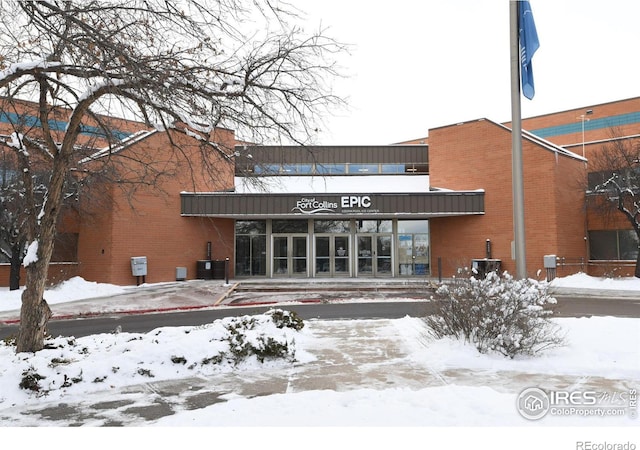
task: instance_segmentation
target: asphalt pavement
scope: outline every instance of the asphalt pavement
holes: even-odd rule
[[[368,279],[334,278],[330,279],[287,279],[231,280],[227,283],[223,280],[195,280],[145,285],[132,288],[123,294],[58,303],[51,306],[55,319],[64,319],[105,315],[154,313],[195,310],[209,308],[255,306],[300,303],[325,303],[343,301],[390,301],[394,299],[406,299],[429,300],[435,286],[431,279]],[[607,302],[628,305],[632,308],[630,313],[622,314],[629,317],[638,317],[637,313],[640,309],[640,292],[633,291],[553,287],[549,292],[564,302],[582,301],[599,316],[606,312]],[[0,324],[17,324],[19,320],[19,310],[0,311]]]

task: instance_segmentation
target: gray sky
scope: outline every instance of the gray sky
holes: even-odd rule
[[[427,136],[428,129],[483,117],[499,122],[511,120],[509,33],[509,0],[503,0],[321,0],[290,0],[308,14],[307,29],[322,25],[336,40],[354,45],[351,54],[339,60],[349,78],[335,82],[335,92],[348,98],[350,109],[328,117],[316,144],[386,144]],[[599,103],[640,96],[640,2],[632,0],[530,0],[541,46],[533,59],[536,94],[532,101],[522,97],[522,117],[529,117]]]

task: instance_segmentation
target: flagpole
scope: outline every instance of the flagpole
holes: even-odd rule
[[[518,16],[518,0],[510,0],[510,47],[511,69],[511,98],[512,120],[512,174],[514,241],[514,257],[516,264],[516,279],[527,279],[525,230],[524,221],[524,188],[523,177],[522,144],[521,104],[520,83],[520,58]]]

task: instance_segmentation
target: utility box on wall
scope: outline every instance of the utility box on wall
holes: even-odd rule
[[[185,267],[176,267],[176,281],[185,281],[187,278],[187,268]]]
[[[142,257],[131,257],[131,263],[132,275],[137,277],[142,276],[147,276],[147,257]]]
[[[544,255],[543,259],[544,267],[547,273],[546,276],[546,281],[549,282],[555,279],[556,275],[557,265],[557,259],[556,255]]]
[[[543,259],[544,267],[544,268],[551,269],[555,269],[557,266],[557,259],[556,255],[544,255]]]

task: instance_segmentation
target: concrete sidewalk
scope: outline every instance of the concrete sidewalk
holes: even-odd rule
[[[5,426],[141,426],[182,411],[199,409],[227,400],[228,396],[250,398],[269,395],[324,390],[341,392],[364,388],[373,390],[398,389],[418,390],[429,387],[453,385],[460,386],[489,386],[502,393],[517,394],[527,387],[537,385],[561,389],[576,384],[576,376],[520,371],[473,370],[464,368],[438,369],[427,360],[416,360],[410,356],[415,350],[415,345],[429,346],[429,338],[410,340],[396,326],[394,320],[378,319],[353,321],[335,320],[309,320],[305,325],[315,338],[305,346],[305,351],[313,355],[315,360],[278,367],[267,366],[256,371],[238,371],[166,381],[155,381],[86,394],[81,401],[49,401],[45,398],[37,405],[26,406],[16,405],[0,409],[0,425]],[[590,376],[579,378],[580,388],[599,391],[626,391],[637,384],[637,380],[614,379]],[[239,426],[261,425],[243,422]],[[514,403],[513,416],[518,418]],[[464,423],[464,417],[459,425],[473,425]],[[264,411],[266,418],[270,411]]]
[[[228,284],[223,280],[195,280],[155,284],[132,287],[125,293],[106,297],[97,297],[80,300],[50,304],[55,319],[93,316],[107,314],[136,314],[192,310],[218,307],[249,306],[284,303],[317,303],[339,300],[344,301],[354,298],[362,299],[415,298],[427,299],[433,289],[425,280],[366,279],[362,280],[349,279],[296,280],[262,279],[236,281],[231,279]],[[0,311],[0,323],[11,324],[19,321],[20,310]]]
[[[61,302],[50,304],[54,319],[60,319],[76,317],[86,317],[104,314],[130,314],[169,311],[189,310],[214,307],[222,303],[233,290],[237,284],[226,284],[220,280],[195,280],[186,282],[178,282],[144,285],[133,287],[121,294],[103,297],[96,297],[66,302]],[[0,323],[13,323],[19,320],[20,310],[13,310],[9,311],[0,311]]]

